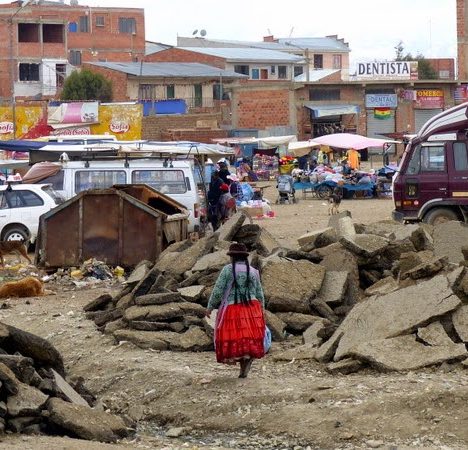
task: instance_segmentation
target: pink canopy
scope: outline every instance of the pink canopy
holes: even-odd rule
[[[345,133],[338,133],[336,134],[331,134],[322,136],[318,138],[314,138],[312,142],[322,145],[326,145],[332,147],[347,149],[351,149],[361,150],[370,147],[383,147],[385,143],[397,143],[399,142],[387,139],[383,139],[371,138],[355,134]]]

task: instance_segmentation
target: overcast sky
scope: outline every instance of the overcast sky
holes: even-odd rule
[[[190,36],[195,29],[205,29],[209,39],[261,40],[264,35],[273,34],[277,37],[318,37],[336,33],[350,43],[352,60],[393,59],[395,53],[394,48],[400,40],[404,42],[405,50],[415,53],[420,52],[427,57],[456,57],[456,0],[292,0],[286,1],[260,0],[89,0],[79,0],[79,4],[88,4],[92,6],[119,6],[145,8],[147,39],[175,45],[177,35]]]

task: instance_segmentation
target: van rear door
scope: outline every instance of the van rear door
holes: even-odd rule
[[[461,204],[468,204],[468,152],[467,145],[465,141],[452,142],[452,151],[449,159],[449,171],[451,175],[449,183],[449,193],[450,197],[455,199],[460,200]]]
[[[442,200],[448,198],[449,194],[448,188],[449,184],[449,179],[447,169],[446,142],[435,142],[433,143],[425,143],[418,145],[413,154],[406,170],[402,177],[401,181],[403,190],[402,195],[402,208],[408,217],[408,212],[414,211],[414,218],[417,218],[418,210],[425,204],[431,200]]]

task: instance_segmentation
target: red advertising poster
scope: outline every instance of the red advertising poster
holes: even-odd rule
[[[420,109],[444,109],[444,94],[443,90],[439,89],[420,89],[416,91],[415,108]]]

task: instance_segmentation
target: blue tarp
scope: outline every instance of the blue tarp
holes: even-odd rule
[[[27,152],[31,151],[38,150],[47,145],[55,145],[59,143],[51,142],[36,141],[22,140],[10,140],[6,141],[0,141],[0,150],[9,151],[23,152]],[[59,144],[63,145],[63,143]]]

